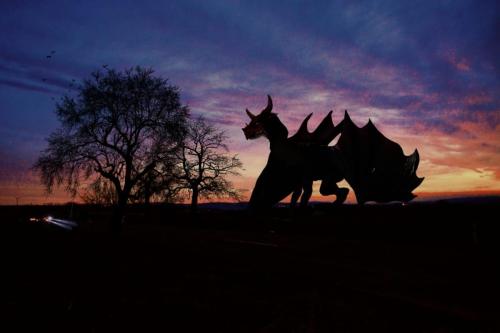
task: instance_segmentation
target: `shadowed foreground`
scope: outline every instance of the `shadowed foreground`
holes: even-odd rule
[[[20,331],[27,327],[69,332],[149,331],[156,327],[159,331],[238,332],[477,332],[493,332],[499,330],[498,319],[498,244],[499,228],[494,217],[499,211],[499,201],[494,197],[490,202],[442,202],[427,204],[333,207],[319,204],[313,211],[294,214],[287,209],[276,209],[265,218],[254,216],[242,210],[201,209],[196,217],[181,207],[153,207],[145,213],[140,207],[130,208],[128,223],[119,239],[111,239],[105,232],[104,220],[110,212],[92,207],[74,207],[73,216],[82,225],[72,232],[39,222],[26,222],[31,215],[51,214],[66,218],[71,207],[2,207],[1,251],[2,275],[0,313],[2,326],[11,326]]]

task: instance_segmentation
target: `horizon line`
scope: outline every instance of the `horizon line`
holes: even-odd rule
[[[417,197],[407,203],[429,202],[448,199],[468,198],[489,197],[500,197],[500,190],[480,190],[478,191],[453,191],[431,192],[416,192]],[[14,203],[0,203],[0,207],[5,207],[16,206],[20,207],[25,206],[62,206],[70,204],[85,205],[95,205],[93,204],[89,204],[79,201],[73,201],[69,201],[38,203],[25,203],[17,205]],[[230,199],[223,199],[216,201],[200,201],[198,205],[215,204],[248,204],[248,200],[238,202]],[[190,205],[189,200],[173,203],[167,203],[174,205]],[[311,203],[326,203],[331,202],[331,200],[312,200]],[[287,197],[278,204],[288,204]],[[151,203],[152,205],[165,204],[164,202],[158,202],[156,203]],[[345,202],[349,205],[356,204],[356,202]],[[131,205],[143,205],[139,203],[137,204],[128,204]],[[395,203],[395,201],[387,203]],[[386,203],[378,203],[381,204],[388,204]]]

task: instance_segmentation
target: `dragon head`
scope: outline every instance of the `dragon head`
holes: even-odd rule
[[[256,139],[263,135],[266,135],[266,123],[269,121],[273,114],[271,112],[273,107],[273,103],[271,98],[268,94],[268,102],[266,107],[257,115],[252,114],[247,108],[246,112],[251,121],[242,129],[247,140],[250,139]]]

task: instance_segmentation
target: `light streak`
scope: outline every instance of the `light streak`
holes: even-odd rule
[[[58,226],[67,230],[71,230],[78,225],[77,223],[73,221],[55,218],[51,216],[48,216],[43,219],[44,221],[52,224]]]

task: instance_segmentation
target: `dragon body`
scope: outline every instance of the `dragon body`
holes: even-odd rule
[[[271,207],[292,193],[291,203],[293,207],[300,197],[302,206],[306,206],[312,193],[313,181],[321,181],[320,191],[322,195],[336,195],[338,204],[346,199],[349,189],[337,187],[337,183],[345,179],[354,191],[358,203],[362,204],[368,201],[382,202],[397,201],[408,202],[416,196],[412,192],[424,179],[416,176],[419,160],[419,155],[416,149],[413,154],[406,156],[399,144],[387,139],[370,121],[361,129],[353,123],[346,111],[343,119],[336,127],[333,123],[330,112],[312,133],[308,131],[307,124],[312,114],[306,117],[295,135],[288,137],[288,130],[275,113],[271,113],[273,106],[272,99],[268,95],[268,106],[258,115],[253,115],[250,111],[245,110],[252,121],[243,129],[246,139],[255,139],[263,135],[270,141],[270,152],[267,163],[257,180],[250,199],[250,207],[261,208]],[[340,138],[335,146],[328,146],[339,134]]]

